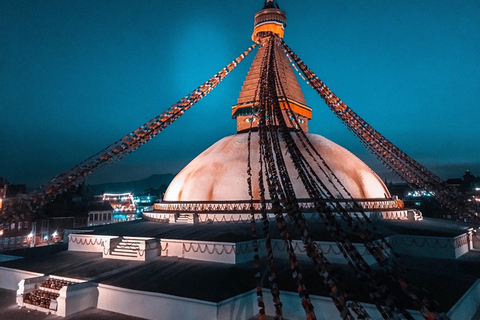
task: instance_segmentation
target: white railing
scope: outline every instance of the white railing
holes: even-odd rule
[[[168,202],[155,203],[152,210],[159,212],[181,212],[188,213],[211,212],[233,212],[237,213],[246,212],[250,212],[250,201],[192,201],[182,202],[166,201]],[[320,200],[320,204],[321,202],[334,211],[338,211],[340,207],[349,211],[354,211],[363,210],[403,209],[403,202],[391,199],[334,199],[332,200]],[[299,199],[299,207],[304,212],[314,212],[316,208],[316,203],[310,199]],[[261,212],[261,208],[262,204],[254,201],[253,206],[255,212]],[[272,211],[272,203],[267,201],[266,206],[267,213]]]

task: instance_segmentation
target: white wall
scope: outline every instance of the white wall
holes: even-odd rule
[[[98,252],[102,253],[110,248],[110,239],[118,238],[118,236],[91,235],[79,234],[70,234],[68,238],[68,251],[93,252]]]
[[[131,290],[100,284],[98,288],[99,294],[97,308],[109,311],[150,319],[188,319],[194,320],[217,319],[217,305],[214,303],[162,294]]]
[[[160,243],[161,249],[160,255],[165,256],[222,263],[233,264],[240,263],[253,260],[253,248],[252,241],[247,241],[238,243],[169,239],[161,239]],[[114,236],[109,236],[77,234],[71,234],[69,237],[69,251],[96,252],[100,252],[104,253],[104,257],[108,257],[110,250],[110,241],[119,237]],[[345,259],[334,242],[326,242],[316,241],[317,245],[322,249],[326,258],[332,263],[347,264]],[[272,239],[272,245],[275,257],[288,258],[284,242],[283,240],[276,239]],[[299,240],[293,240],[293,245],[298,259],[303,260],[309,260],[304,248],[303,243]],[[353,244],[364,258],[368,264],[374,264],[375,260],[366,249],[363,244]],[[140,247],[141,251],[151,248],[155,241],[148,238],[137,238],[142,240]],[[265,239],[258,239],[260,258],[266,255]],[[153,250],[146,251],[150,256],[148,258],[158,255],[157,251]],[[145,260],[143,255],[138,257],[138,260]],[[149,242],[146,247],[145,239]]]
[[[471,245],[470,241],[467,241],[467,234],[453,238],[410,235],[394,235],[389,238],[389,242],[397,253],[412,256],[418,256],[434,258],[455,259],[466,253]]]
[[[322,251],[324,255],[330,263],[343,264],[347,264],[347,262],[337,245],[334,242],[316,241],[315,242]],[[283,258],[288,259],[288,253],[287,255],[285,244],[283,240],[275,239],[271,241],[275,257]],[[298,260],[306,260],[310,261],[310,259],[307,255],[302,242],[303,241],[297,240],[292,241],[292,243]],[[359,243],[354,243],[354,245],[360,254],[365,260],[369,265],[376,263],[375,259],[368,251],[363,244]],[[264,250],[264,245],[260,247]]]
[[[95,284],[90,282],[84,282],[71,285],[64,287],[60,290],[60,296],[57,298],[58,304],[57,314],[64,317],[85,310],[89,308],[94,308],[97,306],[98,296],[98,291]]]
[[[477,280],[474,284],[450,310],[447,314],[452,320],[471,320],[473,316],[476,312],[480,305],[480,280]]]
[[[98,293],[97,308],[118,313],[150,319],[190,319],[194,320],[215,319],[248,319],[258,313],[255,290],[246,293],[217,303],[203,301],[162,294],[139,291],[99,284],[96,288]],[[474,284],[448,313],[452,320],[469,320],[476,311],[480,305],[480,279]],[[43,276],[43,274],[28,272],[20,270],[0,267],[0,288],[10,290],[18,290],[18,284],[22,279]],[[330,298],[310,295],[318,320],[341,320],[340,316]],[[297,293],[281,291],[281,298],[284,305],[284,316],[291,320],[304,319],[304,312]],[[268,289],[264,289],[264,301],[266,305],[267,314],[271,315],[275,314],[271,295]],[[363,306],[374,320],[382,319],[375,307],[364,302]],[[91,299],[95,299],[95,291],[89,297],[83,297],[82,303],[91,303]],[[419,320],[424,318],[417,311],[411,311],[414,318]],[[93,285],[90,290],[95,290],[95,284],[89,283],[74,285],[83,288],[88,285]],[[81,282],[83,280],[68,279]]]
[[[161,251],[161,256],[170,256],[203,261],[211,261],[221,263],[235,264],[236,258],[236,247],[235,243],[218,242],[187,240],[165,239],[161,239],[160,243],[162,248]]]
[[[9,290],[13,290],[17,291],[19,282],[23,279],[42,276],[45,274],[31,272],[15,269],[6,268],[4,267],[0,267],[0,288]]]
[[[215,319],[248,319],[253,317],[257,314],[259,309],[257,305],[256,294],[256,290],[218,303],[218,317]],[[298,293],[280,291],[280,298],[283,304],[283,315],[286,319],[293,320],[305,320],[305,312],[303,308]],[[342,319],[337,309],[330,298],[310,295],[316,316],[318,320],[340,320]],[[268,289],[263,289],[263,296],[267,315],[273,316],[275,311],[270,292]],[[362,303],[362,305],[369,314],[373,320],[384,320],[374,305],[370,304]],[[417,320],[424,319],[418,311],[411,311],[412,316]]]

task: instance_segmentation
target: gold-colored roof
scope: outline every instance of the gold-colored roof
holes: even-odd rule
[[[288,59],[281,48],[278,45],[275,49],[275,56],[281,82],[286,94],[286,98],[293,100],[301,104],[306,105],[305,99],[296,77],[289,63]],[[255,96],[259,82],[262,62],[265,51],[265,45],[259,48],[242,87],[237,103],[239,105],[256,101]],[[278,96],[284,96],[277,90]]]

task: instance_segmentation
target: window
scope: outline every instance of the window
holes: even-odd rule
[[[10,245],[14,245],[15,241],[15,237],[11,237],[10,240]]]
[[[28,225],[29,223],[30,222],[26,221],[24,223],[24,229],[28,229]]]
[[[7,223],[6,222],[4,230],[7,231],[9,231],[9,224]]]
[[[4,245],[7,246],[8,244],[9,239],[7,238],[5,238],[4,241]]]
[[[18,222],[18,230],[21,230],[22,228],[22,222]]]
[[[17,245],[20,245],[22,242],[22,238],[23,237],[19,236],[17,238]]]
[[[27,242],[27,238],[25,235],[23,238],[23,243],[26,244]]]
[[[14,229],[15,231],[15,223],[13,223],[15,222],[11,223],[10,229],[13,231]]]

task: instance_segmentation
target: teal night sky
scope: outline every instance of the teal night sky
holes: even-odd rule
[[[163,111],[209,78],[251,45],[254,13],[264,6],[261,0],[224,1],[68,0],[0,1],[0,176],[14,183],[25,183],[32,187],[42,184],[114,142]],[[280,7],[286,11],[289,23],[284,40],[330,88],[355,111],[400,148],[443,178],[458,177],[467,169],[480,176],[480,1],[412,0],[403,1],[357,0],[320,1],[316,0],[279,0]],[[221,85],[156,138],[122,161],[107,168],[93,177],[89,182],[114,181],[141,179],[155,173],[176,173],[199,153],[224,136],[235,133],[235,121],[231,119],[231,107],[235,103],[252,59],[251,54]],[[308,103],[313,109],[310,131],[324,136],[345,147],[365,161],[383,177],[391,177],[329,110],[316,93],[303,82],[302,87]]]

